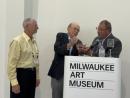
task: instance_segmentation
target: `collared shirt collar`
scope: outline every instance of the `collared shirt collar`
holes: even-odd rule
[[[26,40],[27,41],[31,40],[34,41],[36,39],[32,38],[32,39],[24,32],[23,31],[23,35]]]
[[[24,32],[23,31],[23,35],[26,40],[26,41],[31,40],[29,36]]]

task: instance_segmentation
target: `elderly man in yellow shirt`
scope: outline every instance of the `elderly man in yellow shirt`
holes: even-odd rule
[[[9,48],[8,61],[8,75],[10,82],[11,85],[10,90],[10,98],[35,98],[35,88],[40,85],[39,72],[39,61],[38,56],[39,58],[39,52],[36,41],[33,36],[36,32],[37,34],[38,27],[36,19],[28,18],[24,20],[23,23],[24,32],[20,35],[14,38],[11,43]]]

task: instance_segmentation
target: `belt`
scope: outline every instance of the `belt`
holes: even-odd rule
[[[30,68],[17,68],[17,70],[22,70],[25,71],[23,70],[30,71],[35,71],[37,69],[34,67]]]

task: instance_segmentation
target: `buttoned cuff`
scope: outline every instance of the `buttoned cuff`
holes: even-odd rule
[[[36,79],[40,79],[39,73],[37,76],[36,74]]]
[[[17,79],[13,79],[12,81],[11,79],[11,86],[18,85],[18,83]]]

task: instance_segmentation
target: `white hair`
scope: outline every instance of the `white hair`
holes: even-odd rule
[[[24,28],[29,24],[37,20],[30,18],[26,18],[25,20],[24,18],[23,25]]]

